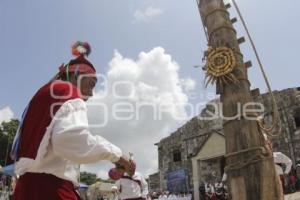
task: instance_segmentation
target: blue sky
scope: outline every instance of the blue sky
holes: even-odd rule
[[[193,104],[204,100],[202,94],[212,93],[216,90],[211,86],[205,89],[203,85],[204,74],[201,69],[192,67],[203,64],[201,60],[207,46],[200,18],[195,0],[68,0],[0,0],[0,44],[1,71],[0,88],[1,93],[0,104],[0,109],[8,106],[14,112],[14,117],[19,118],[24,108],[34,93],[56,73],[61,63],[66,63],[71,59],[70,48],[71,44],[78,40],[87,41],[92,45],[92,52],[89,58],[96,67],[98,72],[105,74],[113,69],[123,73],[120,66],[129,62],[114,53],[116,49],[124,58],[131,59],[131,64],[136,68],[141,67],[146,72],[152,75],[150,71],[145,70],[145,65],[141,65],[137,60],[147,60],[147,56],[155,55],[163,62],[168,54],[172,59],[169,63],[172,67],[170,74],[181,79],[193,79],[197,84],[193,91],[195,99],[190,98],[187,100]],[[298,60],[300,42],[299,13],[300,1],[294,0],[237,0],[260,54],[273,89],[282,89],[300,86],[299,76],[300,68]],[[144,138],[147,144],[141,143],[142,147],[148,145],[141,154],[137,154],[137,158],[141,160],[142,172],[147,173],[154,172],[158,163],[148,161],[156,159],[156,148],[153,144],[172,130],[176,129],[176,122],[166,117],[165,121],[140,123],[133,122],[120,130],[119,122],[115,121],[103,129],[105,136],[127,150],[131,150],[121,141],[127,141],[128,134],[132,134],[138,139]],[[251,60],[253,64],[248,73],[253,88],[259,87],[263,93],[267,90],[254,55],[247,40],[241,47],[246,61]],[[173,85],[172,94],[176,97],[181,96],[180,102],[185,102],[184,98],[187,92],[183,93]],[[237,30],[238,36],[246,36],[239,20],[234,26]],[[83,168],[95,172],[99,175],[105,174],[107,170],[99,171],[98,166]],[[10,109],[5,109],[0,115],[0,120],[11,117]],[[232,7],[229,11],[232,17],[238,16]],[[144,59],[139,56],[141,52],[146,52]],[[140,145],[131,148],[141,150]],[[175,61],[180,68],[177,72]],[[118,135],[120,131],[124,133],[122,137]],[[160,90],[164,95],[167,90]],[[146,80],[139,76],[141,82]],[[136,135],[144,130],[144,134]],[[146,123],[148,130],[144,129]],[[149,137],[146,141],[147,133]]]
[[[18,118],[22,110],[36,90],[52,76],[62,62],[67,62],[71,57],[69,49],[71,44],[77,40],[89,41],[94,49],[90,58],[99,72],[105,72],[115,49],[125,56],[135,59],[140,51],[148,51],[157,46],[163,47],[181,67],[180,76],[194,78],[197,82],[196,93],[203,93],[203,72],[192,67],[194,65],[201,64],[202,53],[206,46],[199,16],[195,1],[191,0],[145,0],[141,1],[127,0],[90,0],[86,1],[78,0],[29,0],[25,1],[9,0],[1,0],[0,5],[0,19],[1,29],[0,34],[1,46],[0,51],[2,76],[0,80],[0,88],[1,92],[0,107],[10,106]],[[272,85],[276,89],[299,86],[298,75],[300,71],[297,60],[299,52],[300,32],[298,19],[300,15],[297,9],[300,5],[300,1],[290,0],[283,1],[275,0],[238,0],[239,4],[261,55]],[[253,87],[259,87],[265,92],[265,86],[248,43],[241,45],[246,59],[253,60],[254,66],[248,71]],[[148,7],[159,8],[163,13],[146,22],[136,22],[134,18],[135,11],[139,9],[144,10]],[[245,35],[238,22],[236,26],[240,37]],[[234,10],[230,9],[232,16],[236,16]],[[207,90],[214,91],[213,87]]]

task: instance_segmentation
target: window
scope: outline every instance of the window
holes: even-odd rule
[[[297,109],[294,114],[294,120],[296,128],[297,129],[299,129],[300,127],[300,109]]]
[[[181,152],[179,150],[175,150],[173,153],[173,160],[174,162],[178,162],[181,161]]]
[[[296,116],[294,118],[297,130],[299,127],[300,129],[300,115]]]

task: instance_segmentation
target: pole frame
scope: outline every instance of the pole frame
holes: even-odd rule
[[[282,188],[275,170],[275,166],[271,152],[266,151],[264,139],[255,120],[248,120],[243,117],[224,122],[223,125],[226,141],[226,165],[228,178],[227,183],[229,187],[229,195],[232,200],[283,200]],[[218,47],[225,46],[231,48],[235,53],[235,57],[237,61],[237,65],[232,73],[240,80],[239,84],[217,85],[217,93],[220,94],[220,99],[222,103],[223,116],[228,117],[235,116],[239,111],[237,105],[245,105],[246,103],[253,102],[250,91],[250,83],[247,74],[247,69],[243,61],[243,54],[241,53],[235,30],[230,20],[229,14],[222,0],[197,0],[197,2],[204,29],[208,38],[208,45],[212,47]],[[254,157],[259,158],[256,162],[252,162]],[[234,165],[238,169],[232,169]]]

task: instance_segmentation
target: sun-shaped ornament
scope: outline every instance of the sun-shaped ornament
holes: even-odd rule
[[[236,65],[236,59],[233,50],[227,47],[219,47],[215,48],[209,47],[206,54],[204,59],[206,62],[204,69],[206,72],[205,80],[206,84],[206,87],[209,83],[213,84],[217,82],[221,84],[238,83],[239,82],[236,77],[232,74],[232,72]]]

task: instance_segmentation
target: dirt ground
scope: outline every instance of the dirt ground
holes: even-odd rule
[[[286,195],[285,196],[285,200],[300,200],[300,192],[297,192],[292,194]]]

